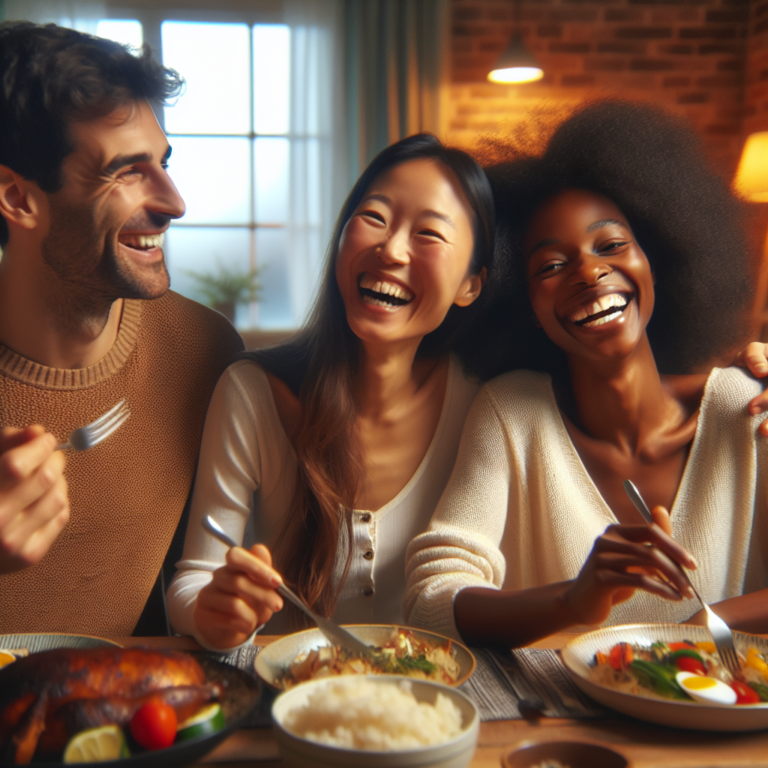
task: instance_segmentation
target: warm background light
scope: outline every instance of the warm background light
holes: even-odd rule
[[[502,69],[495,69],[489,73],[488,80],[497,83],[523,83],[536,81],[543,77],[543,70],[537,67],[511,67]]]
[[[768,202],[768,131],[752,133],[746,141],[741,157],[734,183],[735,191],[745,199],[751,202]]]
[[[751,134],[747,139],[744,146],[733,185],[735,192],[745,200],[752,203],[768,203],[768,130]],[[768,235],[765,242],[761,263],[758,274],[753,315],[756,328],[762,340],[768,340]]]
[[[524,44],[519,35],[515,34],[510,40],[509,44],[498,60],[495,67],[488,75],[488,80],[495,83],[523,83],[535,81],[541,79],[544,73],[533,56]]]

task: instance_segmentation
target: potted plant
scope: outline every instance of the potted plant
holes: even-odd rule
[[[260,270],[254,267],[246,271],[226,265],[216,258],[216,268],[213,272],[205,273],[184,270],[184,274],[195,280],[197,292],[202,302],[218,311],[226,317],[234,324],[236,305],[257,301],[261,288],[258,278]]]

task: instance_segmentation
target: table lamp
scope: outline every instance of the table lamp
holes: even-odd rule
[[[738,195],[749,202],[768,203],[768,131],[752,133],[747,139],[741,157],[734,182],[734,188]],[[758,286],[756,294],[755,318],[762,327],[768,322],[768,312],[765,305],[768,294],[768,237],[767,235],[758,281]]]
[[[768,131],[753,133],[748,137],[743,150],[734,183],[734,188],[739,195],[750,202],[768,202]]]

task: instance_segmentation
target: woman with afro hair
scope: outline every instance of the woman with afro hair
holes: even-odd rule
[[[691,588],[678,563],[692,570],[691,581],[733,628],[768,633],[768,442],[757,437],[761,416],[753,415],[760,384],[735,367],[702,371],[710,360],[730,360],[745,336],[752,291],[740,204],[706,164],[699,144],[689,129],[667,114],[645,105],[607,100],[586,106],[559,125],[541,156],[522,155],[488,169],[496,201],[502,264],[506,269],[471,355],[474,368],[483,378],[502,373],[483,387],[467,420],[455,469],[427,532],[413,540],[406,556],[408,584],[404,614],[411,623],[436,629],[476,644],[523,645],[568,627],[645,621],[702,621]],[[632,480],[653,509],[654,525],[647,525],[622,490],[624,479]]]

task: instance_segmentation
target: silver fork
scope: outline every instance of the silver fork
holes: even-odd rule
[[[334,644],[366,657],[373,655],[374,649],[366,645],[346,630],[329,619],[314,612],[291,590],[282,583],[276,590],[283,598],[288,600],[305,613],[318,627],[324,636]],[[202,526],[227,546],[234,547],[239,546],[219,525],[210,515],[206,515],[202,522]]]
[[[741,667],[735,647],[731,630],[728,626],[709,606],[702,598],[691,581],[687,570],[678,562],[678,566],[687,578],[695,595],[702,605],[706,614],[707,626],[712,637],[721,661],[728,670],[735,678],[740,679],[742,674]],[[634,484],[628,478],[623,484],[625,491],[637,509],[648,523],[652,524],[653,520],[650,510]]]
[[[125,400],[121,400],[108,411],[88,425],[75,429],[69,436],[67,441],[56,446],[55,450],[71,449],[77,451],[83,451],[93,447],[108,437],[114,432],[128,419],[130,412]]]

